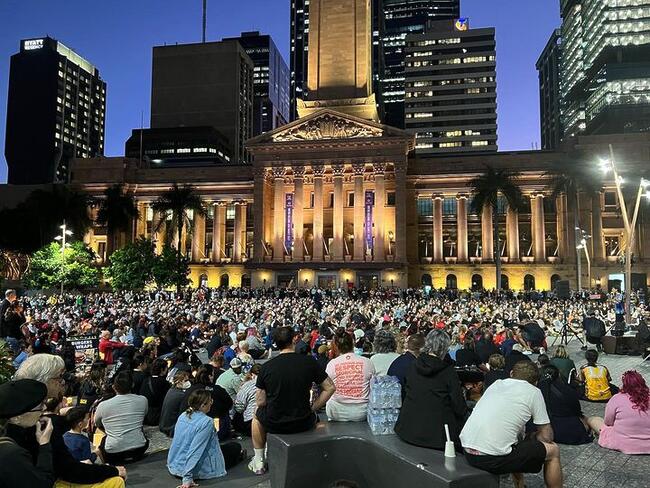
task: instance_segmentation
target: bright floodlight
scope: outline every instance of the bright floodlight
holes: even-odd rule
[[[647,189],[650,185],[650,181],[644,178],[641,178],[641,186],[645,189]]]
[[[647,190],[645,194],[645,197],[650,200],[650,190]]]
[[[624,180],[622,176],[618,176],[618,177],[617,181],[619,185],[623,185],[625,180]]]
[[[66,235],[72,235],[73,233],[72,231],[68,230],[65,231]]]
[[[62,240],[62,236],[56,236],[54,239],[58,241],[61,240]]]

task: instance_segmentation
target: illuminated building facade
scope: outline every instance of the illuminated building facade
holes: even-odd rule
[[[7,114],[5,153],[8,166],[8,182],[12,184],[38,184],[69,181],[69,162],[71,158],[95,157],[103,154],[106,98],[106,84],[100,77],[96,67],[60,42],[49,37],[21,40],[20,52],[11,57]]]
[[[650,0],[561,0],[562,32],[561,94],[563,102],[562,124],[565,138],[582,133],[595,134],[643,132],[650,130]]]
[[[470,29],[468,19],[429,22],[425,34],[414,34],[406,36],[405,97],[405,129],[416,136],[416,153],[422,156],[463,152],[488,152],[497,150],[496,42],[494,28]]]

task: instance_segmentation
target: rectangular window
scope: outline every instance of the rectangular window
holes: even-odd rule
[[[310,199],[309,208],[314,208],[314,192],[311,192],[310,195]]]
[[[348,192],[347,197],[347,206],[350,207],[354,207],[354,192]]]
[[[433,203],[431,198],[420,198],[417,200],[418,214],[421,217],[427,217],[433,215]]]
[[[617,197],[616,192],[612,191],[606,191],[604,194],[604,203],[606,207],[615,207],[617,204]]]
[[[452,198],[444,198],[443,203],[443,215],[446,216],[451,216],[456,215],[457,211],[457,201],[455,197],[450,197]]]
[[[390,191],[386,193],[386,205],[389,206],[395,206],[395,191],[391,192]]]
[[[335,193],[331,192],[329,194],[328,206],[329,208],[333,208],[334,206],[334,194]]]
[[[226,220],[234,220],[235,218],[235,206],[233,205],[228,205],[226,211]]]

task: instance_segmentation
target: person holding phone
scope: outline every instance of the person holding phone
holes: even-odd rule
[[[0,385],[0,488],[6,488],[20,486],[27,486],[31,488],[51,488],[55,480],[52,458],[52,449],[50,443],[53,428],[50,418],[42,417],[43,409],[43,403],[47,394],[47,388],[44,384],[34,380],[26,379],[15,381],[10,381]],[[39,448],[35,457],[12,437],[11,432],[17,432],[35,427],[35,442]]]

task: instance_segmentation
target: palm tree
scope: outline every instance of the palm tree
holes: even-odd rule
[[[470,183],[473,195],[472,205],[473,209],[480,216],[485,208],[492,208],[494,255],[496,267],[496,288],[498,294],[501,288],[501,268],[500,241],[498,225],[498,199],[499,195],[503,196],[509,208],[516,210],[522,209],[524,200],[521,190],[517,183],[518,174],[511,171],[495,169],[487,164],[485,173],[473,179]]]
[[[180,186],[175,183],[170,189],[162,194],[152,205],[153,210],[160,213],[163,217],[158,222],[155,231],[159,231],[167,220],[167,216],[171,215],[171,221],[168,227],[168,232],[176,231],[177,237],[177,265],[180,270],[182,257],[182,233],[185,226],[190,230],[193,225],[192,219],[189,218],[189,211],[202,216],[206,215],[206,210],[200,197],[193,186],[189,185]],[[180,292],[181,282],[177,282],[177,292]]]
[[[573,219],[573,232],[576,233],[577,229],[581,228],[579,218],[579,192],[586,192],[593,197],[593,194],[601,188],[601,182],[599,178],[595,177],[594,171],[587,165],[583,163],[573,161],[569,163],[565,161],[554,163],[552,169],[545,173],[545,176],[550,178],[547,188],[551,193],[552,198],[556,198],[564,193],[567,197],[567,204],[572,207]],[[580,251],[576,246],[577,288],[580,281],[579,273]],[[599,236],[595,236],[592,238],[599,238]]]
[[[121,184],[115,184],[104,191],[105,198],[100,201],[97,217],[97,222],[101,225],[106,226],[107,232],[107,245],[106,256],[109,257],[117,246],[117,238],[120,232],[128,230],[132,224],[133,219],[137,219],[139,213],[133,197],[129,194],[124,193],[123,188]]]

